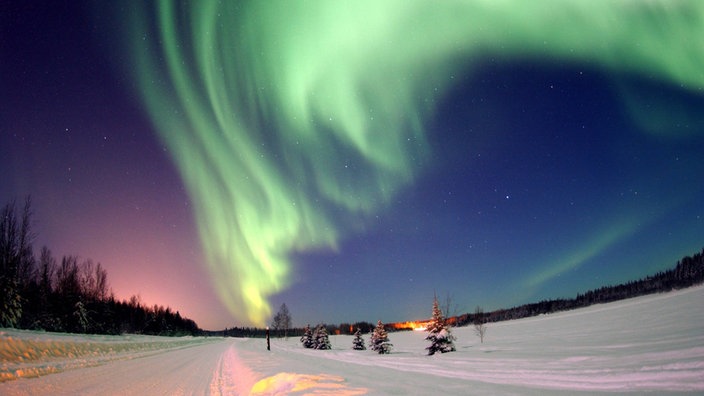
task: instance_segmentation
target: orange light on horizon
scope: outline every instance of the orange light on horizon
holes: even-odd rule
[[[426,331],[427,325],[430,321],[426,320],[424,321],[409,321],[390,324],[391,327],[397,330],[405,330],[422,331]]]

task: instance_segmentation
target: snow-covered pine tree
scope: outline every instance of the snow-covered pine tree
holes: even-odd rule
[[[310,328],[310,325],[306,325],[304,332],[304,333],[300,339],[301,342],[304,348],[312,348],[314,347],[314,343],[313,334]]]
[[[446,353],[447,352],[455,351],[454,341],[455,339],[446,323],[438,303],[437,296],[434,300],[432,317],[431,321],[428,325],[426,330],[429,334],[425,339],[431,342],[431,345],[426,348],[428,351],[428,355],[432,355],[436,352]]]
[[[316,328],[313,335],[314,343],[314,349],[327,350],[331,349],[331,345],[329,339],[325,326],[320,323]]]
[[[354,334],[355,338],[353,340],[353,345],[352,349],[357,350],[366,350],[365,344],[361,334],[361,329],[357,328],[356,332]]]
[[[370,349],[379,353],[380,354],[389,354],[393,345],[389,341],[387,333],[381,320],[379,320],[371,336],[370,345]]]

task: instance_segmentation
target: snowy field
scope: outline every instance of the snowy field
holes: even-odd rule
[[[129,395],[252,394],[259,395],[282,394],[344,395],[427,394],[489,395],[629,393],[644,394],[704,393],[704,286],[681,291],[638,298],[540,317],[490,324],[483,345],[470,327],[455,329],[457,352],[432,356],[425,356],[425,332],[389,333],[394,349],[391,355],[378,355],[370,351],[351,351],[352,336],[331,336],[332,351],[303,350],[297,339],[272,339],[272,350],[267,353],[263,339],[171,338],[136,336],[84,336],[8,330],[0,330],[0,395],[96,395],[110,394]]]

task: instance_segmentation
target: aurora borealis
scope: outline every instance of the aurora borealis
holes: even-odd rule
[[[116,137],[150,141],[145,147],[164,147],[157,156],[136,144],[109,151],[115,158],[92,182],[112,191],[116,164],[128,160],[137,169],[159,169],[143,180],[171,180],[148,194],[154,201],[149,218],[176,216],[181,227],[167,239],[189,253],[172,257],[177,266],[163,265],[162,271],[208,274],[216,296],[232,317],[199,324],[209,327],[238,323],[264,325],[280,302],[287,302],[296,321],[411,320],[428,314],[427,300],[434,292],[451,293],[465,311],[479,304],[491,309],[547,297],[571,296],[586,289],[640,277],[675,264],[674,260],[700,249],[704,243],[704,161],[700,155],[704,142],[704,47],[704,3],[660,1],[467,1],[438,2],[425,1],[135,2],[102,10],[91,4],[69,18],[81,21],[96,60],[107,69],[85,76],[63,73],[63,86],[80,88],[49,110],[60,118],[36,123],[36,102],[29,99],[3,123],[3,146],[12,150],[0,164],[16,181],[0,190],[3,198],[31,192],[38,206],[56,196],[87,199],[61,192],[41,171],[20,171],[57,148],[46,143],[61,126],[92,112],[85,94],[117,97],[114,103],[98,103],[116,113],[84,125],[78,146],[109,129]],[[57,65],[74,55],[92,63],[80,45],[62,44],[61,57],[45,58],[36,54],[10,62],[12,94],[29,95],[20,71],[30,63]],[[76,250],[106,264],[110,276],[120,266],[134,268],[111,255],[125,239],[107,237],[98,250],[88,237]],[[124,218],[112,198],[78,213]],[[17,47],[30,46],[32,29],[24,36],[12,32]],[[18,17],[47,12],[18,6]],[[188,211],[174,202],[185,197],[174,175],[185,187]],[[43,86],[34,95],[57,94]],[[217,304],[204,301],[195,311]],[[129,234],[129,223],[116,228]],[[32,145],[16,135],[31,136]],[[160,288],[158,280],[143,287]]]

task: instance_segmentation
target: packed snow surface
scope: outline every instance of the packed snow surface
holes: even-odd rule
[[[0,395],[90,395],[99,394],[140,395],[174,395],[197,394],[224,395],[330,394],[356,395],[405,394],[512,394],[637,393],[668,394],[681,392],[704,393],[704,286],[679,291],[643,297],[566,312],[519,320],[489,324],[483,345],[472,327],[454,328],[457,352],[426,356],[425,332],[388,333],[393,349],[390,355],[351,350],[353,336],[330,336],[332,351],[303,349],[297,339],[272,339],[270,352],[263,339],[205,338],[170,338],[139,336],[89,336],[6,330],[0,332]]]

